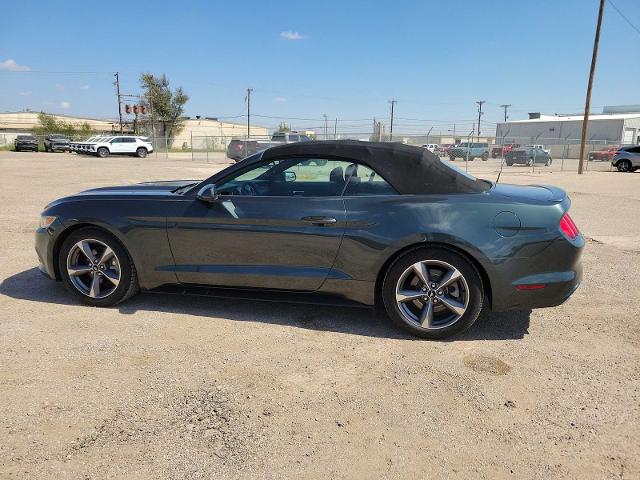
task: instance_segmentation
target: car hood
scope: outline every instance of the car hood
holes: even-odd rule
[[[53,202],[46,207],[47,208],[63,203],[78,200],[98,199],[102,200],[109,199],[126,199],[134,197],[160,197],[172,195],[174,190],[184,186],[200,182],[202,180],[173,180],[171,181],[166,181],[148,182],[130,185],[106,187],[102,187],[83,191],[70,196],[61,198]]]

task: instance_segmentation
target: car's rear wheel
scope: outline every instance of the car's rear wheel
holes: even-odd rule
[[[138,149],[137,147],[136,153],[137,157],[141,158],[145,158],[147,155],[147,149],[143,147],[139,147]]]
[[[486,153],[483,153],[481,157],[482,161],[487,161],[489,157],[489,153],[485,152]]]
[[[620,160],[617,164],[616,166],[618,171],[621,172],[625,173],[631,171],[631,162],[627,160]]]
[[[447,337],[466,330],[475,322],[479,315],[483,304],[483,291],[481,278],[475,267],[463,256],[444,248],[432,247],[411,250],[396,260],[390,267],[385,276],[382,292],[385,308],[392,321],[401,328],[417,336],[435,339]]]
[[[68,290],[82,302],[95,306],[107,307],[115,305],[133,296],[139,290],[136,269],[130,256],[122,244],[113,236],[101,230],[93,228],[83,228],[72,233],[64,242],[60,250],[58,258],[58,266],[63,282]]]
[[[455,158],[457,158],[453,156],[449,156],[449,160],[451,161],[455,161]]]
[[[97,155],[101,158],[105,158],[109,156],[109,152],[108,148],[104,147],[100,147],[97,151]]]

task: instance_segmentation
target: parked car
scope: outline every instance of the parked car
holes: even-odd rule
[[[433,153],[435,153],[438,151],[439,147],[439,145],[437,144],[423,144],[422,147],[423,148]]]
[[[294,131],[290,132],[275,132],[272,136],[270,141],[246,139],[234,139],[229,142],[227,149],[227,157],[236,161],[236,162],[248,156],[271,147],[291,143],[311,141],[311,138],[304,134]]]
[[[617,151],[612,160],[612,166],[621,172],[634,172],[640,168],[640,146],[625,146],[627,147],[622,147]]]
[[[538,145],[527,145],[524,147],[531,148],[537,148],[541,150],[542,150],[548,154],[550,154],[550,150],[545,148],[545,146],[540,144],[536,144]]]
[[[528,146],[529,147],[518,148],[514,149],[505,155],[505,162],[508,166],[512,166],[514,164],[523,164],[531,166],[539,163],[549,167],[552,163],[552,159],[548,152],[538,147]]]
[[[453,161],[457,158],[461,158],[466,160],[468,154],[468,160],[472,161],[476,158],[480,158],[484,161],[487,161],[489,157],[488,143],[462,143],[457,146],[449,148],[449,158]]]
[[[86,150],[89,154],[96,155],[99,157],[104,158],[112,154],[118,154],[135,155],[140,158],[146,157],[148,153],[153,153],[153,146],[147,137],[125,136],[112,136],[114,137],[100,138],[86,145]]]
[[[89,138],[83,141],[71,141],[70,144],[70,151],[78,153],[82,153],[83,147],[91,143],[101,137],[97,135],[95,136],[89,137]]]
[[[588,161],[612,161],[614,156],[618,151],[620,147],[616,146],[608,147],[604,149],[590,152],[588,156]]]
[[[448,156],[450,148],[454,145],[451,144],[444,144],[440,145],[436,152],[439,156],[443,157],[444,156]]]
[[[496,146],[492,148],[491,153],[491,157],[493,158],[504,157],[504,156],[515,148],[519,148],[521,144],[510,143],[509,144],[505,144],[501,146]]]
[[[113,306],[133,296],[139,289],[256,299],[274,299],[304,302],[327,302],[373,307],[379,300],[394,323],[415,335],[438,339],[463,331],[474,323],[484,305],[498,311],[558,306],[579,287],[582,273],[580,258],[585,241],[568,214],[570,201],[565,191],[552,186],[515,186],[477,179],[422,148],[394,143],[347,141],[322,141],[282,145],[254,155],[203,180],[159,182],[89,190],[54,201],[43,210],[36,236],[36,249],[42,273],[62,282],[80,302],[99,307]]]
[[[70,142],[69,138],[63,135],[57,134],[52,134],[45,137],[44,144],[44,148],[46,152],[65,151],[70,151]]]
[[[34,136],[29,134],[23,135],[18,135],[14,141],[14,147],[15,151],[38,151],[39,145],[38,139]]]

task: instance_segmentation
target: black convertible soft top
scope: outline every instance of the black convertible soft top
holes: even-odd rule
[[[332,158],[356,161],[370,167],[385,179],[401,194],[428,194],[473,193],[483,192],[491,188],[489,183],[466,175],[446,165],[435,155],[424,148],[395,143],[381,143],[347,140],[337,140],[335,141],[317,141],[293,143],[269,148],[263,152],[261,159],[267,160],[285,157]]]

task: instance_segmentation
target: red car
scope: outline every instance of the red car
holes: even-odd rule
[[[590,152],[588,158],[591,161],[605,161],[610,162],[613,158],[618,150],[619,150],[619,146],[614,146],[608,147],[606,149]]]
[[[506,154],[510,152],[514,149],[520,147],[520,144],[506,144],[502,146],[496,146],[492,148],[491,154],[492,158],[496,158],[505,156]]]

